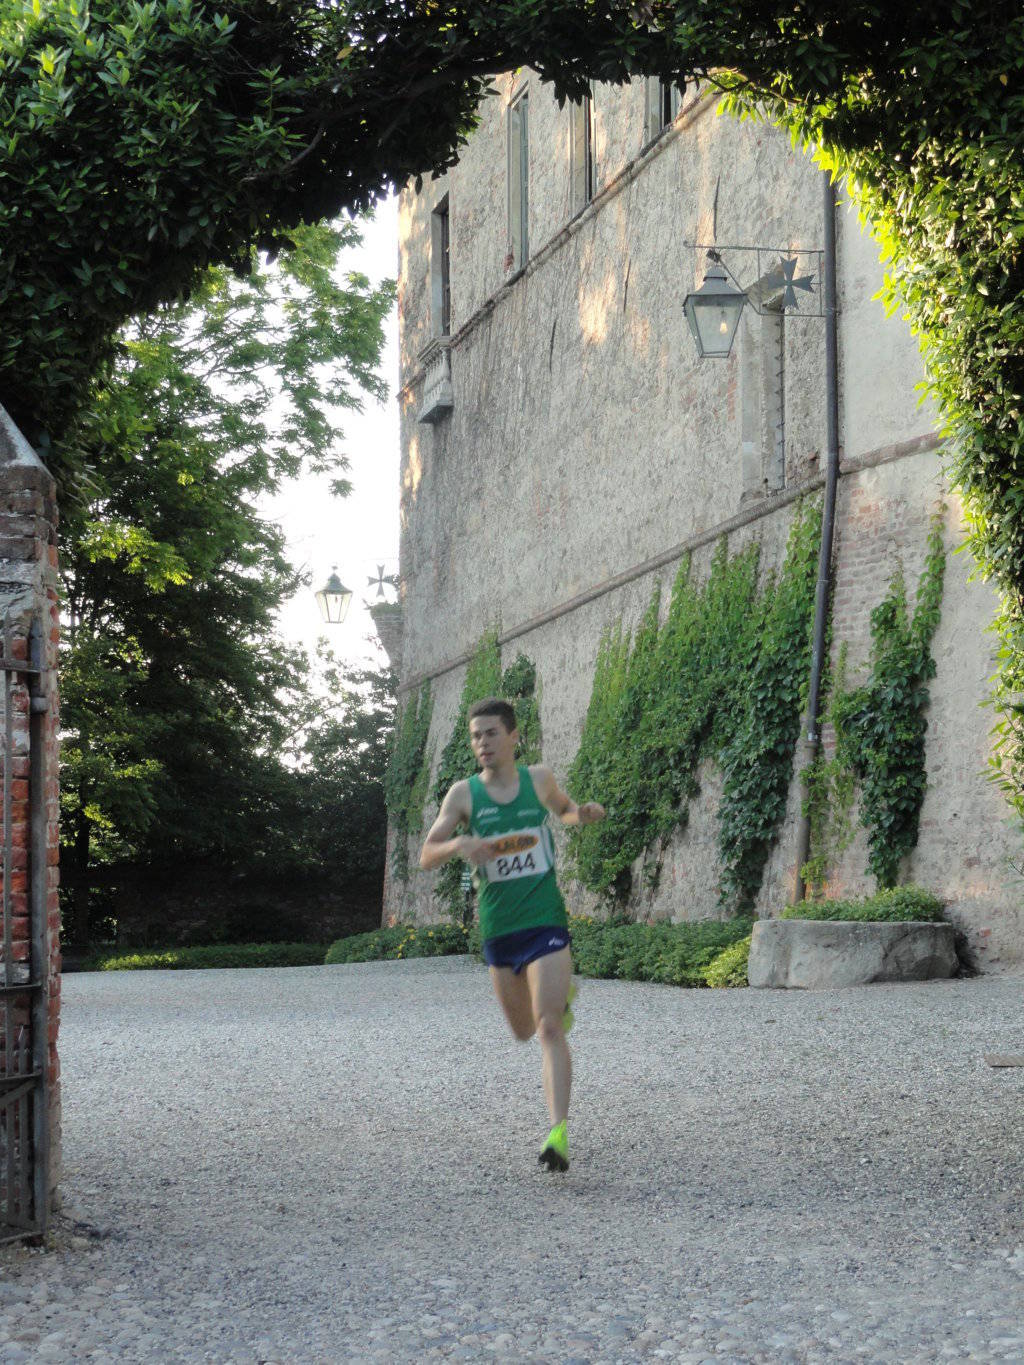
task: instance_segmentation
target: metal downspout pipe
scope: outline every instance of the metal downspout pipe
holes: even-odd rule
[[[812,654],[805,730],[800,751],[801,772],[817,757],[820,746],[819,711],[832,571],[832,556],[839,463],[839,418],[836,253],[836,193],[831,174],[826,171],[823,176],[824,196],[824,292],[827,443],[826,477],[816,591]],[[798,829],[794,900],[801,901],[807,892],[801,870],[810,855],[810,818],[802,811]]]

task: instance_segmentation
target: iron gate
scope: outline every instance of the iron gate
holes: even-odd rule
[[[18,658],[9,617],[4,617],[1,666],[3,674],[3,840],[2,967],[0,989],[0,1242],[42,1234],[46,1228],[48,1208],[48,999],[46,747],[44,729],[49,698],[43,685],[45,656],[41,623],[34,619],[27,642],[27,659]]]

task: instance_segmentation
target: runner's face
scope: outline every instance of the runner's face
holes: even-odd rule
[[[498,716],[484,715],[473,718],[470,722],[470,738],[475,758],[481,768],[498,768],[514,760],[515,750],[518,739],[518,732],[515,728],[510,732],[506,730],[503,722]]]

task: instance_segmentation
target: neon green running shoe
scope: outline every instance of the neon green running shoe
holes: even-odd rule
[[[575,1022],[575,1018],[572,1006],[577,994],[577,986],[571,980],[568,993],[566,1006],[562,1016],[563,1028],[564,1033],[568,1034]]]
[[[569,1169],[569,1149],[566,1120],[552,1127],[539,1156],[539,1163],[547,1167],[549,1171],[556,1171],[563,1172]]]

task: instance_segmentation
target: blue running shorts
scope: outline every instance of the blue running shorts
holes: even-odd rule
[[[541,926],[501,935],[484,941],[482,949],[485,962],[490,966],[511,968],[515,974],[519,974],[525,966],[541,957],[570,946],[571,936],[567,928]]]

